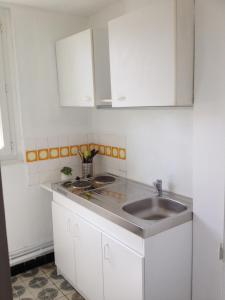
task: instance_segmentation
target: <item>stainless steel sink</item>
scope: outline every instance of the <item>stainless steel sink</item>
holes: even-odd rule
[[[187,210],[187,206],[186,206],[181,203],[171,199],[162,197],[152,197],[154,198],[149,198],[145,199],[125,205],[122,209],[126,212],[136,217],[146,220],[159,220],[167,218],[178,214],[183,212]]]

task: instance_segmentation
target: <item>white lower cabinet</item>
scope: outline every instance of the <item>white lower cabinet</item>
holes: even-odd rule
[[[144,239],[111,222],[80,205],[57,193],[54,193],[54,200],[52,205],[55,260],[58,271],[83,295],[86,300],[191,300],[192,244],[192,221],[188,222],[175,227],[148,238]]]
[[[53,202],[52,206],[55,260],[58,270],[85,296],[87,300],[143,300],[143,257],[119,242],[109,237],[104,234],[94,226],[77,215],[72,213],[57,203]]]
[[[60,273],[64,275],[67,280],[81,291],[88,300],[103,300],[103,288],[102,265],[102,248],[101,241],[102,239],[101,232],[78,216],[61,206],[53,202],[52,206],[53,224],[54,240],[55,262]]]
[[[74,252],[75,242],[72,233],[73,224],[75,220],[75,216],[68,210],[64,208],[53,202],[52,207],[52,211],[54,235],[54,242],[55,262],[57,267],[60,271],[72,284],[76,284],[75,267],[75,257]]]
[[[125,246],[111,238],[103,234],[102,242],[103,250],[103,266],[104,288],[104,292],[105,300],[143,300],[143,262],[144,258]]]
[[[76,243],[75,251],[76,263],[77,285],[79,289],[88,299],[93,300],[103,300],[103,288],[102,265],[101,236],[101,232],[90,224],[81,218],[79,218],[79,234]]]

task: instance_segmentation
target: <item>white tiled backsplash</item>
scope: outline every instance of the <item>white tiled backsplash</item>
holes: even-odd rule
[[[56,148],[77,145],[89,144],[108,145],[126,149],[126,137],[118,135],[102,133],[91,133],[89,134],[78,134],[70,135],[33,138],[26,138],[24,141],[24,161],[26,162],[27,170],[28,185],[32,186],[47,182],[56,182],[60,180],[60,170],[65,166],[71,167],[73,171],[73,177],[81,176],[81,161],[79,155],[66,157],[60,157],[56,159],[38,160],[29,164],[26,160],[26,151],[31,151],[43,149]],[[94,170],[95,174],[103,172],[110,172],[117,175],[126,176],[126,159],[114,159],[116,158],[101,155],[97,155],[94,159]]]

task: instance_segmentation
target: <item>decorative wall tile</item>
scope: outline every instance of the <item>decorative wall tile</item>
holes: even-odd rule
[[[38,159],[37,151],[33,150],[34,151],[26,151],[26,161],[30,163],[33,162],[37,161]]]
[[[49,158],[51,159],[55,159],[59,158],[60,154],[59,148],[50,148],[49,151]]]
[[[89,146],[88,144],[82,144],[84,145],[80,145],[80,149],[81,153],[83,153],[88,150]]]
[[[101,147],[97,144],[95,144],[94,149],[97,151],[99,151],[99,147]]]
[[[101,155],[105,155],[105,146],[103,145],[99,145],[99,154]]]
[[[112,147],[110,146],[105,146],[105,155],[111,157],[112,155]]]
[[[118,158],[119,156],[119,151],[118,147],[112,147],[112,157],[114,158]]]
[[[68,157],[70,154],[70,148],[67,146],[63,146],[65,147],[60,147],[60,157]]]
[[[70,146],[70,154],[71,156],[75,156],[78,155],[79,147],[80,146],[75,145],[77,146]]]
[[[49,157],[48,153],[48,149],[41,149],[39,150],[38,151],[38,160],[42,161],[43,160],[47,160]]]
[[[122,148],[119,148],[119,159],[126,160],[126,149]]]
[[[90,143],[89,146],[89,150],[91,151],[95,149],[96,151],[97,149],[96,148],[96,144]]]

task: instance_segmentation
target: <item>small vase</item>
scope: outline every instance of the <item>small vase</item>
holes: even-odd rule
[[[82,163],[82,177],[85,178],[89,177],[93,177],[93,163]]]
[[[61,181],[67,181],[68,179],[68,181],[72,179],[72,175],[67,175],[63,173],[61,173]]]

